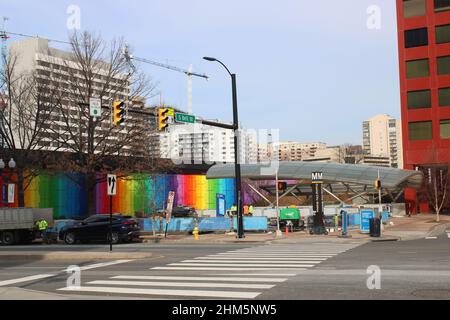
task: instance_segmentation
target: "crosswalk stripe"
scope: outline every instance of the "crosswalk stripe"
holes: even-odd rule
[[[300,263],[296,264],[292,263],[288,264],[262,264],[248,263],[246,264],[239,264],[239,267],[272,267],[312,267],[315,265],[313,264],[306,264]],[[236,264],[222,263],[210,263],[212,264],[206,263],[172,263],[167,265],[172,266],[198,266],[202,267],[202,266],[206,267],[210,266],[211,267],[231,267],[236,266]]]
[[[7,280],[3,281],[0,282],[0,287],[4,286],[8,286],[8,285],[31,281],[38,280],[55,276],[54,274],[40,274],[38,275],[30,276],[14,279]]]
[[[277,260],[278,261],[264,260],[234,260],[231,262],[239,264],[245,263],[264,264],[278,264],[282,263],[289,264],[302,264],[309,263],[316,264],[321,262],[323,261],[313,260],[308,260],[290,261],[292,260],[287,261]],[[222,263],[228,260],[210,260],[207,259],[203,260],[183,260],[182,263]]]
[[[127,281],[105,280],[98,280],[90,282],[86,284],[101,285],[111,285],[136,286],[173,287],[187,287],[220,288],[231,288],[254,289],[270,289],[274,287],[274,285],[264,284],[233,283],[226,283],[204,282],[161,282],[139,281]]]
[[[174,270],[195,271],[249,271],[248,267],[244,268],[234,267],[235,268],[229,267],[153,267],[152,270]],[[274,266],[271,267],[273,268],[253,268],[250,270],[255,271],[278,270],[279,270],[279,268]],[[295,268],[295,270],[297,270],[302,271],[307,269],[304,268]],[[288,269],[294,269],[292,268],[285,268]]]
[[[124,294],[149,295],[170,296],[186,296],[197,297],[220,298],[252,299],[258,296],[261,292],[230,291],[195,290],[162,289],[154,289],[111,287],[90,287],[66,287],[57,290],[62,291],[89,292],[96,292]]]
[[[198,257],[194,258],[195,261],[206,260],[260,260],[262,259],[267,260],[288,261],[301,261],[306,260],[323,261],[327,260],[327,258],[305,257],[293,257],[295,258],[289,257],[245,257],[234,257],[212,256],[208,256],[206,257]]]
[[[251,278],[253,277],[248,278],[230,277],[200,277],[178,276],[116,276],[111,279],[144,280],[179,280],[212,281],[222,281],[245,282],[283,282],[287,280],[286,278]],[[261,274],[265,276],[267,275],[274,276],[283,276],[296,275],[294,274]],[[254,275],[252,274],[244,274],[247,275]],[[228,273],[223,275],[229,275]],[[254,274],[258,276],[260,274]]]

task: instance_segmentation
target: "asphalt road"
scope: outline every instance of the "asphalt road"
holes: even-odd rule
[[[355,240],[342,241],[328,240],[310,240],[292,243],[264,245],[244,244],[139,244],[116,246],[121,251],[152,251],[152,258],[127,261],[98,261],[94,260],[66,261],[0,261],[0,288],[15,287],[71,297],[108,297],[116,299],[138,298],[155,299],[257,299],[277,300],[294,299],[450,299],[450,239],[445,233],[436,239],[393,242],[362,243]],[[74,264],[85,268],[81,272],[81,287],[68,287],[66,268]],[[107,249],[105,245],[63,246],[41,246],[46,250],[100,250]],[[369,266],[375,266],[370,270],[380,273],[379,281],[366,271]],[[30,246],[4,248],[0,250],[19,250],[30,251]],[[370,276],[369,284],[373,289],[368,289],[367,282]]]

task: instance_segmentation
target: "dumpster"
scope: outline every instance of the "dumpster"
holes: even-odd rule
[[[280,227],[283,228],[287,225],[291,225],[295,229],[303,229],[304,227],[304,221],[302,221],[300,216],[300,212],[298,208],[284,208],[280,209]]]
[[[381,222],[380,218],[372,218],[368,221],[370,221],[370,236],[373,237],[380,237],[381,233]]]

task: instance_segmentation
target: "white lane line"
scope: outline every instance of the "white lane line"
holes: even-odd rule
[[[429,240],[434,240],[438,238],[436,237],[427,237],[424,239]]]
[[[322,262],[323,261],[312,260],[290,261],[284,261],[280,259],[276,261],[264,260],[236,260],[231,262],[241,265],[242,263],[263,264],[281,264],[279,263],[286,264],[291,265],[291,264],[295,265],[296,264],[306,264],[310,263],[315,264]],[[183,263],[215,263],[222,264],[228,260],[184,260],[180,262]]]
[[[136,280],[188,280],[193,281],[191,280],[198,281],[222,281],[245,282],[273,282],[280,283],[285,281],[289,279],[283,278],[252,278],[230,277],[200,277],[178,276],[115,276],[111,279]],[[261,274],[265,276],[269,275],[274,276],[281,276],[296,275],[294,274]],[[251,274],[244,274],[247,275],[253,275]],[[223,275],[229,275],[228,273]]]
[[[131,288],[103,287],[67,287],[63,288],[57,290],[61,291],[84,292],[100,292],[109,293],[126,294],[147,295],[170,296],[186,296],[197,297],[220,298],[252,299],[258,296],[261,292],[228,291],[219,291],[197,290],[184,290],[162,289],[153,289]]]
[[[21,278],[12,279],[3,281],[0,282],[0,287],[3,286],[8,286],[8,285],[31,281],[43,279],[55,276],[55,274],[38,274],[40,275],[29,276]]]
[[[450,238],[450,233],[447,233],[448,238]]]
[[[80,269],[81,271],[104,267],[114,265],[120,264],[132,261],[134,260],[116,260],[114,261],[106,262],[102,263],[98,263],[90,265],[82,266]],[[64,270],[65,271],[68,269]]]
[[[252,257],[245,257],[247,256],[239,257],[226,257],[220,256],[216,257],[212,256],[207,256],[209,257],[198,257],[193,261],[208,260],[263,260],[261,259],[267,260],[288,261],[301,261],[305,260],[324,261],[328,259],[328,258],[305,257],[298,258],[284,257]]]
[[[273,273],[233,273],[233,275],[238,276],[272,276],[277,277],[275,276],[281,277],[279,276],[290,277],[295,276],[298,274],[292,273],[277,273],[279,274]],[[217,274],[213,274],[216,275],[229,275],[226,273],[219,273]],[[245,279],[243,279],[243,281],[247,281],[249,278]],[[288,279],[284,279],[282,280],[286,280]],[[240,279],[242,278],[237,278]]]
[[[227,288],[250,289],[270,289],[274,287],[274,285],[262,284],[233,283],[222,283],[200,282],[161,282],[139,281],[126,281],[104,280],[99,280],[90,282],[86,284],[99,285],[108,285],[129,286],[168,287],[179,287],[212,288]]]
[[[207,263],[170,263],[172,264],[168,264],[168,266],[186,266],[213,267],[234,267],[232,266],[247,267],[301,267],[299,268],[306,267],[314,267],[314,264],[300,264],[302,263],[296,264],[252,264],[240,264],[238,265],[234,264],[220,263],[216,264],[212,263],[211,264]]]
[[[195,271],[249,271],[249,268],[242,268],[236,267],[232,268],[228,267],[154,267],[150,269],[153,270],[174,270]],[[279,268],[277,267],[273,267],[271,268],[253,268],[250,270],[255,271],[279,270]],[[303,271],[307,269],[303,268],[284,268],[286,269],[293,270],[298,271],[296,270]]]
[[[336,255],[298,255],[294,254],[290,255],[280,254],[218,254],[217,256],[226,257],[277,257],[284,258],[282,257],[300,258],[309,257],[326,258],[330,258]],[[217,255],[208,255],[211,256],[215,256]]]

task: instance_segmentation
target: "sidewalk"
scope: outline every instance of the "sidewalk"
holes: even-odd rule
[[[385,235],[389,235],[394,237],[398,237],[402,240],[410,240],[424,238],[430,236],[436,236],[445,231],[445,229],[450,228],[450,216],[446,215],[440,215],[440,223],[436,222],[436,216],[433,214],[420,214],[409,217],[406,216],[402,217],[395,217],[391,218],[383,233]]]
[[[367,234],[361,234],[359,230],[351,230],[347,233],[352,237],[343,239],[339,237],[340,234],[336,232],[325,235],[311,235],[305,231],[290,233],[287,235],[283,232],[281,237],[277,238],[275,232],[261,233],[256,233],[246,232],[244,239],[237,239],[235,233],[220,233],[199,234],[199,240],[194,240],[193,235],[181,234],[169,234],[166,239],[163,235],[152,236],[154,235],[142,236],[141,237],[145,243],[162,243],[166,244],[171,243],[209,244],[214,243],[292,243],[306,241],[324,240],[340,242],[352,240],[365,241],[386,241],[411,240],[424,238],[428,236],[434,236],[443,232],[450,227],[450,216],[441,216],[441,222],[435,223],[435,215],[429,214],[423,214],[410,217],[394,217],[390,219],[388,225],[384,225],[384,229],[380,238],[372,238]]]

